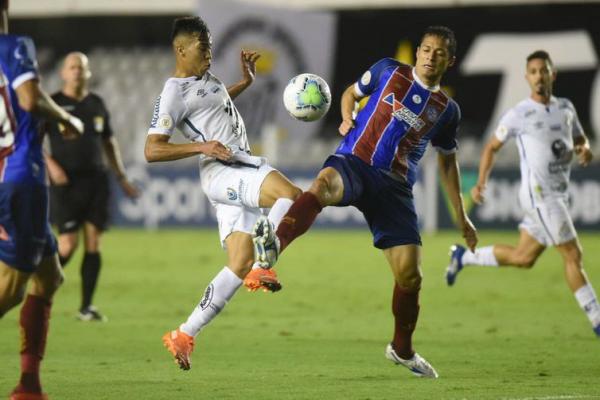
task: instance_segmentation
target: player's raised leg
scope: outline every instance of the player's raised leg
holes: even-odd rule
[[[582,254],[581,246],[577,238],[566,243],[556,246],[563,258],[565,270],[565,278],[579,305],[586,315],[591,324],[596,335],[600,338],[600,307],[597,296],[583,269]]]
[[[422,357],[413,350],[412,337],[418,319],[419,309],[419,295],[422,278],[420,267],[420,246],[413,244],[393,246],[383,251],[391,267],[395,282],[392,300],[392,310],[394,317],[394,334],[392,342],[386,347],[385,356],[397,365],[403,365],[409,369],[417,376],[422,377],[437,378],[438,374],[432,366]]]
[[[450,253],[450,262],[446,270],[446,275],[447,285],[452,286],[455,282],[458,274],[467,266],[483,266],[491,267],[512,266],[527,269],[533,267],[537,259],[544,251],[547,248],[531,235],[527,230],[522,228],[520,232],[519,243],[515,246],[500,244],[482,247],[472,251],[460,245],[452,245]]]
[[[285,249],[293,240],[307,231],[323,208],[327,206],[335,205],[341,202],[344,192],[344,184],[340,174],[334,167],[328,167],[326,162],[326,167],[321,170],[308,191],[301,194],[294,202],[284,216],[276,229],[272,229],[272,226],[268,225],[268,221],[262,220],[255,226],[254,236],[261,239],[255,242],[257,261],[269,268],[276,263],[279,253]],[[273,243],[276,243],[276,251],[273,251]]]
[[[297,198],[302,194],[301,190],[282,174],[278,171],[274,170],[269,173],[265,178],[260,188],[259,205],[262,208],[270,208],[268,216],[259,218],[254,228],[253,237],[253,241],[255,249],[255,256],[257,261],[250,272],[245,278],[244,283],[250,290],[255,290],[261,287],[271,291],[275,286],[269,287],[272,277],[268,276],[270,273],[260,269],[270,268],[274,262],[270,263],[261,260],[276,260],[279,252],[279,243],[274,233],[282,219]]]

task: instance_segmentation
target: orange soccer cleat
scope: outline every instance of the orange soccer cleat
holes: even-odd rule
[[[10,396],[10,400],[48,400],[48,396],[44,393],[19,392],[13,392]]]
[[[282,289],[282,286],[277,277],[276,272],[272,269],[254,268],[247,274],[244,280],[244,284],[248,289],[250,291],[255,291],[262,288],[265,292],[269,291],[272,292],[276,292]]]
[[[178,329],[166,333],[162,338],[164,345],[175,358],[175,363],[178,364],[181,369],[188,370],[191,368],[191,361],[190,357],[194,347],[194,338],[184,333]]]

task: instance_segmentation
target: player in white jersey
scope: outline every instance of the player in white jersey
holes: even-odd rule
[[[279,290],[281,287],[273,271],[254,265],[254,252],[251,232],[261,212],[260,208],[270,208],[269,217],[278,223],[301,191],[279,172],[270,166],[264,158],[251,156],[244,123],[232,100],[253,82],[255,75],[255,63],[259,56],[256,52],[241,51],[243,79],[228,88],[209,71],[211,59],[211,37],[207,26],[200,17],[177,18],[173,24],[172,40],[176,63],[174,76],[167,81],[156,103],[145,147],[145,157],[150,162],[175,160],[188,157],[199,156],[201,167],[201,186],[216,210],[221,242],[228,254],[228,263],[208,285],[201,300],[185,322],[179,328],[164,335],[163,342],[182,369],[189,369],[195,337],[222,309],[244,282],[249,289]],[[192,143],[177,144],[169,142],[175,127]]]
[[[458,273],[466,266],[513,266],[527,269],[533,267],[537,259],[548,246],[554,246],[563,258],[567,283],[590,321],[597,336],[600,337],[600,308],[596,294],[583,269],[582,260],[582,250],[572,221],[568,213],[568,187],[571,161],[575,154],[580,165],[587,166],[592,158],[589,143],[584,133],[572,103],[568,99],[552,97],[552,89],[556,74],[551,60],[547,52],[540,50],[528,55],[525,75],[531,89],[531,95],[511,109],[502,117],[493,137],[485,147],[480,161],[478,182],[471,192],[473,200],[479,204],[484,201],[484,192],[489,175],[494,163],[495,154],[510,137],[515,139],[520,157],[521,185],[519,199],[525,215],[520,225],[520,238],[517,246],[496,245],[479,248],[474,253],[458,245],[452,246],[451,261],[446,272],[447,284],[453,285]]]

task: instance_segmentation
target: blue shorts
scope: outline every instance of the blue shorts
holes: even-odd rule
[[[322,168],[331,167],[337,170],[343,179],[344,189],[343,200],[336,206],[355,206],[362,212],[371,230],[375,247],[385,249],[400,245],[414,244],[421,245],[421,240],[418,228],[417,218],[411,189],[407,184],[391,177],[383,171],[367,164],[356,156],[344,154],[331,155],[325,162]]]
[[[57,244],[48,221],[48,191],[46,186],[35,183],[19,183],[9,182],[0,184],[0,260],[12,267],[24,272],[31,273],[35,271],[43,257],[50,256],[57,252]]]

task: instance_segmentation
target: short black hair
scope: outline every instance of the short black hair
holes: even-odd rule
[[[186,17],[181,17],[174,20],[172,29],[171,38],[172,42],[179,34],[187,34],[189,35],[197,33],[201,39],[208,39],[210,36],[210,32],[206,23],[198,16],[190,16]]]
[[[421,39],[421,43],[425,37],[431,35],[440,37],[448,40],[448,50],[451,57],[455,56],[457,45],[457,43],[454,32],[449,28],[445,26],[429,26],[423,33]]]
[[[537,50],[527,56],[526,60],[527,64],[532,60],[535,59],[541,59],[548,62],[551,68],[552,67],[553,69],[553,63],[548,52],[544,50]]]

